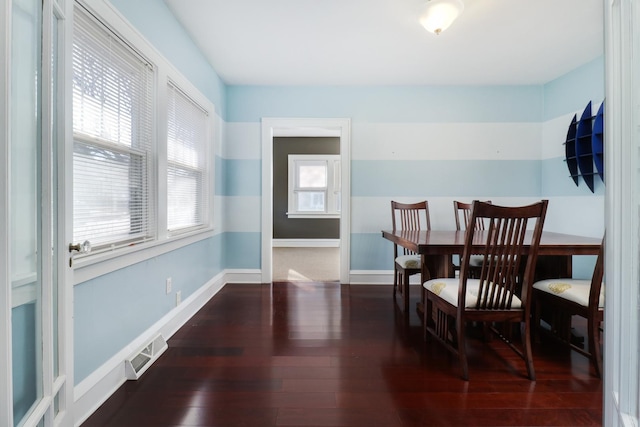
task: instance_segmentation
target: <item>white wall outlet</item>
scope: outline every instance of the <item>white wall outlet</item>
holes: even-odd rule
[[[180,305],[181,301],[181,291],[177,291],[176,294],[176,306]]]
[[[169,276],[166,280],[166,294],[170,294],[172,290],[172,278],[170,277]]]

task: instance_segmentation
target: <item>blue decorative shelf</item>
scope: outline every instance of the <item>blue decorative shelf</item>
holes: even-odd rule
[[[594,163],[598,174],[604,183],[604,155],[603,157],[604,149],[604,100],[600,106],[596,114],[593,126],[592,143],[592,150]]]
[[[579,181],[578,177],[581,176],[589,189],[594,193],[594,179],[597,174],[604,181],[604,162],[603,164],[604,142],[603,124],[604,114],[604,100],[596,115],[592,116],[592,102],[588,103],[579,120],[574,114],[568,130],[565,145],[565,158],[570,175],[575,184],[578,185]]]
[[[566,160],[570,175],[577,187],[578,184],[578,178],[579,174],[578,169],[578,164],[576,154],[576,135],[577,119],[577,115],[574,115],[568,130],[565,145],[565,152]]]

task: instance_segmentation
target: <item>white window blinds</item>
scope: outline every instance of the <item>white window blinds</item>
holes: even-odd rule
[[[167,139],[167,229],[173,232],[181,230],[186,230],[205,225],[207,200],[206,193],[207,171],[206,153],[207,141],[207,112],[170,82],[168,86],[168,96],[167,105],[168,115],[167,124],[168,128]]]
[[[73,119],[74,141],[73,166],[73,237],[76,242],[90,240],[94,248],[116,247],[152,238],[154,233],[154,197],[152,181],[152,147],[153,69],[151,65],[81,7],[76,6],[74,16],[73,67]]]

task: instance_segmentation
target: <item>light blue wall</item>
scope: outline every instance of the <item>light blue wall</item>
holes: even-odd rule
[[[74,287],[74,327],[75,349],[74,355],[76,384],[81,381],[115,354],[136,338],[175,307],[175,292],[181,291],[183,301],[223,269],[224,246],[223,235],[217,235],[213,237],[80,284]],[[172,277],[172,293],[167,296],[165,279]]]
[[[264,117],[350,117],[354,122],[441,123],[472,122],[539,122],[542,116],[542,91],[540,86],[341,86],[316,87],[294,86],[229,86],[228,91],[228,122],[258,122]]]

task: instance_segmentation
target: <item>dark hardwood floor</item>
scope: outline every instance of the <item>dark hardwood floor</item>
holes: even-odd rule
[[[82,426],[219,426],[223,427],[250,426],[596,426],[602,423],[602,385],[585,357],[545,341],[533,348],[537,382],[527,380],[525,364],[497,338],[488,342],[470,339],[469,382],[460,380],[458,366],[453,357],[434,341],[423,344],[417,315],[412,313],[407,327],[393,301],[391,286],[340,285],[336,283],[278,283],[271,285],[227,285],[169,340],[169,349],[139,380],[127,382],[85,422]],[[412,308],[419,299],[419,288],[412,286]]]

